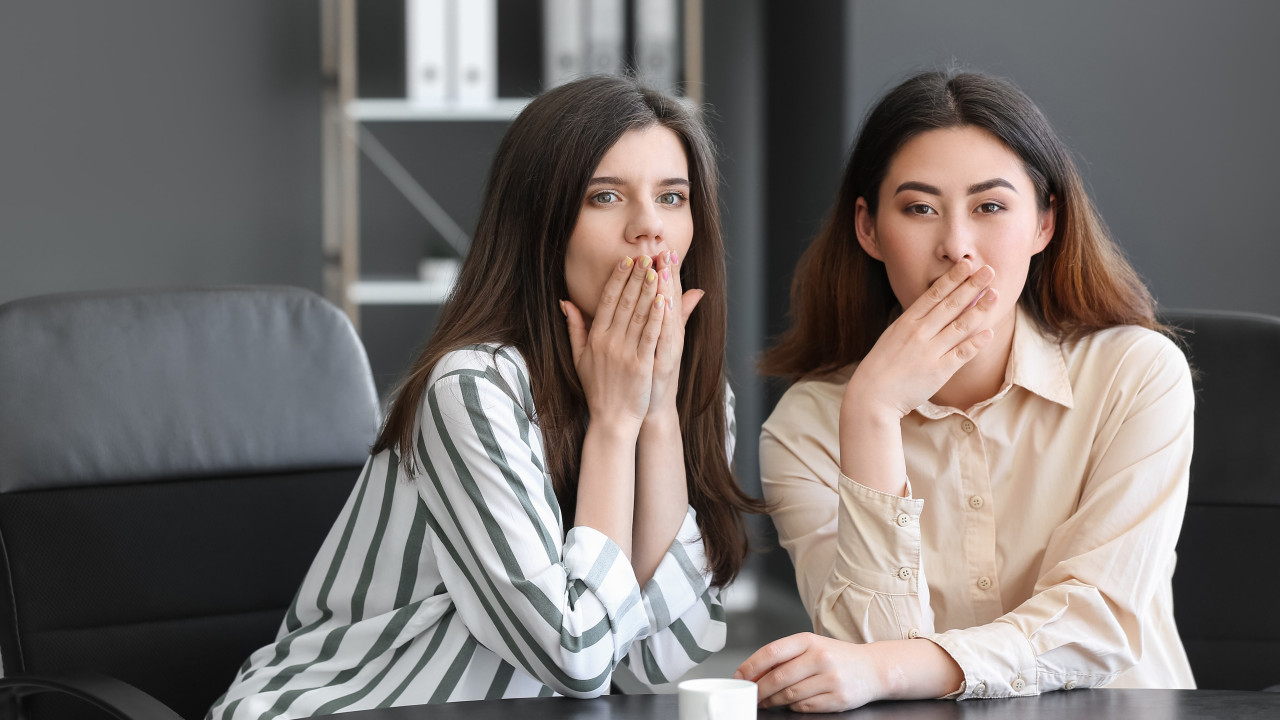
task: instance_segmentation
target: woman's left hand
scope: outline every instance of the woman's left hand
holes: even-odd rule
[[[697,288],[683,292],[679,278],[680,260],[675,251],[667,251],[655,256],[654,268],[658,275],[658,292],[668,299],[669,307],[663,319],[655,357],[650,403],[646,419],[652,418],[658,413],[675,411],[680,368],[684,342],[684,331],[688,318],[705,293]]]
[[[760,708],[784,706],[799,712],[837,712],[855,708],[889,696],[885,674],[871,645],[846,642],[810,633],[800,633],[774,641],[752,654],[737,670],[734,678],[752,680],[758,684],[758,699]]]

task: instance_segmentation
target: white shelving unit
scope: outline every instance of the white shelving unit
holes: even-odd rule
[[[324,289],[326,297],[344,310],[359,331],[359,308],[364,305],[441,304],[452,290],[447,282],[360,277],[359,199],[359,156],[361,152],[388,178],[425,219],[462,257],[470,243],[468,236],[364,125],[377,122],[441,122],[510,121],[531,101],[527,98],[502,98],[486,104],[428,105],[401,99],[360,99],[356,97],[356,0],[322,0],[322,67],[325,85],[323,105]],[[685,82],[694,102],[701,100],[701,0],[684,0],[684,30]]]

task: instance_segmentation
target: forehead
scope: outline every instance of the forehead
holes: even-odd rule
[[[998,138],[986,130],[971,126],[928,130],[912,138],[899,149],[890,162],[881,191],[892,194],[902,181],[917,181],[936,186],[944,190],[967,187],[973,184],[996,178],[1006,179],[1020,190],[1033,188],[1021,159]]]
[[[627,130],[606,153],[598,166],[596,175],[625,176],[630,174],[651,172],[669,177],[687,177],[688,165],[683,145],[678,135],[667,127],[655,124],[644,128]]]

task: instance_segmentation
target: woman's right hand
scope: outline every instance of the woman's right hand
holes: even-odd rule
[[[986,265],[974,270],[968,260],[961,260],[942,276],[889,326],[858,366],[846,389],[845,401],[867,411],[889,413],[900,419],[937,393],[958,370],[977,355],[980,349],[993,338],[989,315],[997,300],[997,291],[991,286],[995,270]]]
[[[603,288],[596,312],[589,330],[579,309],[569,300],[562,301],[562,308],[567,318],[569,335],[576,369],[585,394],[592,421],[619,422],[638,432],[649,408],[653,380],[655,353],[666,308],[665,298],[657,294],[657,276],[650,256],[643,255],[636,258],[622,258]]]

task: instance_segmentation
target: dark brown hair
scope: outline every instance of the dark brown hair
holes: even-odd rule
[[[727,422],[725,404],[726,273],[713,145],[702,121],[678,101],[628,78],[597,75],[562,85],[534,99],[513,122],[501,142],[491,169],[475,234],[452,295],[442,311],[434,333],[396,393],[373,452],[395,449],[412,470],[416,469],[415,420],[434,367],[446,353],[474,343],[493,343],[518,349],[528,365],[536,422],[542,431],[547,467],[567,528],[572,526],[582,445],[587,427],[587,404],[573,361],[566,325],[557,301],[569,297],[565,277],[565,252],[591,176],[606,153],[624,133],[657,125],[670,129],[681,139],[689,165],[694,239],[680,269],[681,285],[707,292],[687,322],[677,402],[684,447],[690,503],[695,509],[714,583],[721,586],[734,579],[748,552],[743,512],[761,512],[764,506],[739,488],[726,457]]]
[[[868,113],[845,170],[838,197],[820,233],[798,262],[791,290],[791,327],[763,356],[760,369],[766,374],[796,379],[830,372],[863,358],[886,329],[897,304],[883,264],[867,255],[856,240],[854,219],[857,198],[864,198],[872,216],[877,212],[880,186],[896,153],[913,137],[931,130],[967,126],[983,129],[1000,139],[1021,160],[1034,185],[1040,209],[1055,212],[1055,231],[1046,249],[1032,258],[1026,286],[1018,302],[1044,329],[1062,340],[1078,339],[1093,332],[1118,325],[1135,325],[1165,331],[1156,319],[1154,300],[1112,239],[1086,191],[1069,153],[1037,106],[1010,82],[981,73],[941,71],[916,74],[887,93]]]

